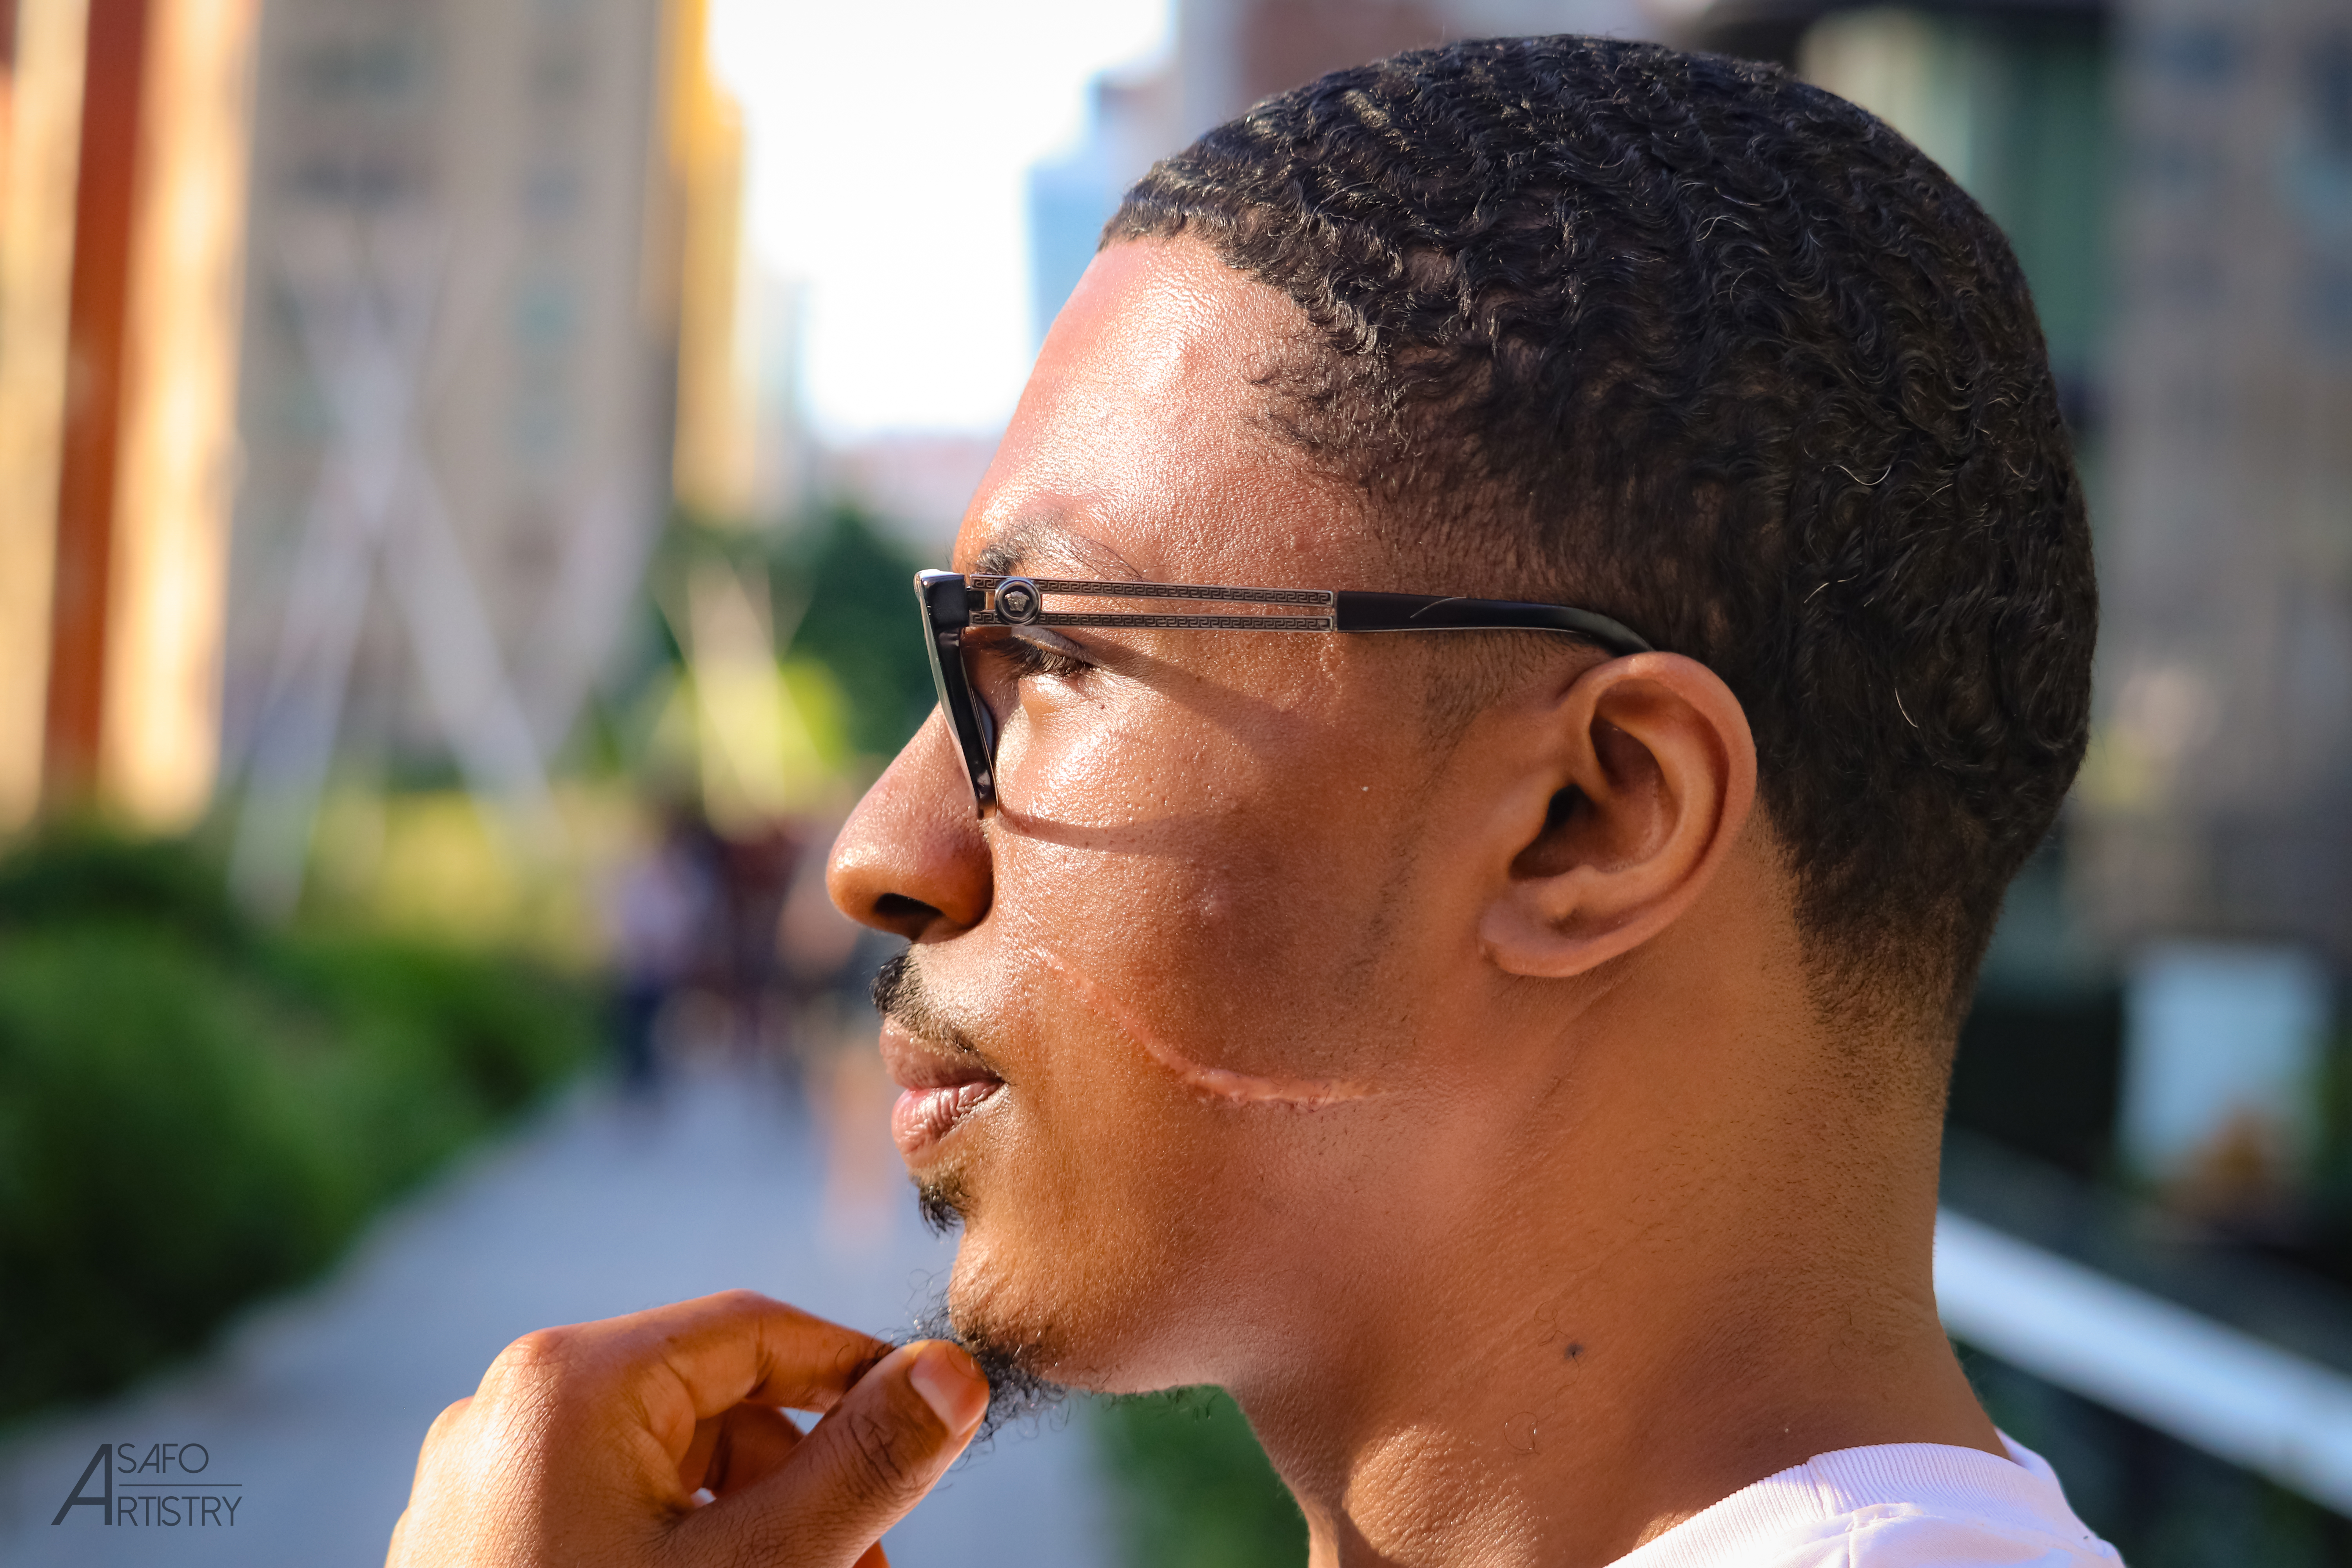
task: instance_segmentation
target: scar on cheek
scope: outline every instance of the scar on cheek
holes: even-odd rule
[[[1032,952],[1066,984],[1079,1003],[1142,1050],[1146,1056],[1195,1089],[1235,1104],[1277,1103],[1309,1109],[1368,1097],[1381,1092],[1376,1085],[1360,1080],[1296,1079],[1247,1074],[1197,1063],[1159,1037],[1130,1012],[1087,977],[1045,951],[1032,947]]]

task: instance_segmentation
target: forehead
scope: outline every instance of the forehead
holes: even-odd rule
[[[1097,256],[1049,332],[1031,378],[957,539],[956,563],[962,570],[1055,571],[1075,575],[1328,586],[1333,573],[1360,577],[1370,542],[1357,490],[1318,473],[1269,426],[1264,377],[1312,329],[1286,296],[1224,266],[1204,244],[1181,237],[1117,245]]]

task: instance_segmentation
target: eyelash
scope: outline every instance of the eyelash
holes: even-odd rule
[[[1069,679],[1092,668],[1087,661],[1068,654],[1020,638],[1007,637],[998,648],[999,656],[1021,677],[1038,675]]]

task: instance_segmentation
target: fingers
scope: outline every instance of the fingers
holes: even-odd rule
[[[742,1405],[699,1425],[692,1446],[678,1470],[680,1487],[688,1492],[703,1488],[721,1498],[751,1485],[772,1474],[803,1440],[802,1429],[782,1413],[762,1405]]]
[[[711,1561],[782,1561],[827,1568],[851,1568],[929,1489],[967,1445],[987,1406],[988,1385],[967,1354],[945,1342],[929,1340],[894,1352],[860,1380],[768,1477],[678,1521],[674,1540],[686,1560],[706,1552]]]
[[[987,1405],[987,1384],[961,1351],[938,1341],[893,1352],[880,1342],[750,1293],[730,1293],[620,1319],[526,1335],[499,1356],[475,1395],[443,1411],[424,1443],[409,1507],[396,1524],[388,1561],[400,1565],[484,1561],[474,1549],[494,1539],[527,1549],[499,1561],[587,1561],[572,1549],[601,1542],[597,1561],[771,1562],[830,1568],[887,1568],[876,1543],[962,1452]],[[805,1436],[779,1407],[829,1411]],[[712,1500],[698,1509],[692,1494],[707,1489]]]
[[[617,1320],[611,1352],[628,1360],[652,1352],[690,1400],[696,1419],[716,1415],[739,1403],[824,1411],[891,1349],[886,1342],[751,1292],[730,1291]]]
[[[751,1292],[735,1290],[614,1320],[526,1335],[500,1355],[483,1388],[518,1405],[604,1412],[630,1407],[674,1468],[687,1459],[700,1423],[742,1404],[826,1411],[889,1348],[885,1342]]]

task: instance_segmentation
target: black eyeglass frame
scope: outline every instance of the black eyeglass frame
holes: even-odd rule
[[[971,574],[929,570],[917,573],[913,583],[925,624],[925,642],[939,697],[982,818],[997,805],[994,767],[997,735],[994,715],[974,692],[963,659],[964,635],[972,627],[1024,626],[1271,632],[1423,632],[1465,630],[1536,630],[1575,636],[1619,656],[1654,651],[1653,645],[1619,621],[1590,610],[1558,605],[1379,592],[1260,588]],[[1047,595],[1273,605],[1293,613],[1211,615],[1053,612],[1045,608]]]

